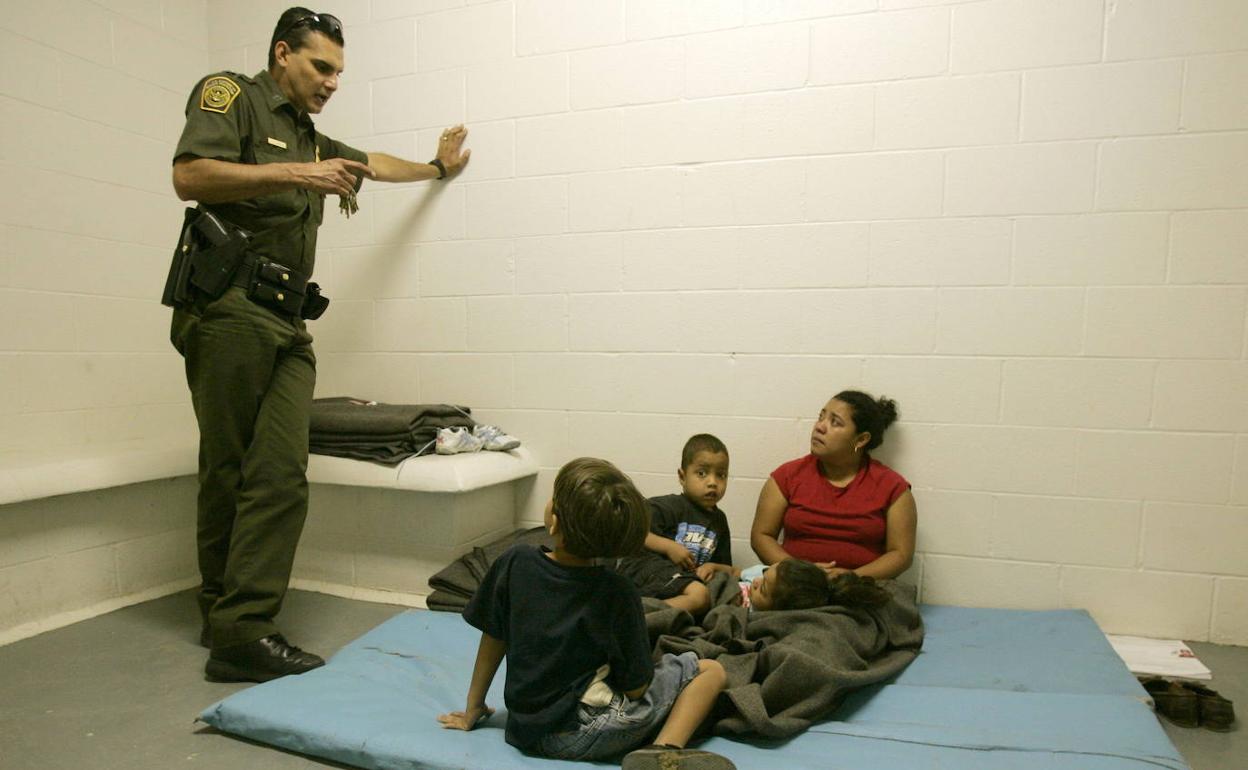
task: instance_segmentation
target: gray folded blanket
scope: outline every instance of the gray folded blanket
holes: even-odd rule
[[[472,427],[475,423],[467,407],[443,404],[400,405],[380,403],[349,397],[314,399],[310,412],[309,449],[312,453],[374,461],[389,465],[396,465],[409,457],[434,452],[438,429],[449,427]]]
[[[476,547],[431,577],[428,582],[433,591],[426,599],[428,609],[441,611],[462,612],[476,591],[490,566],[499,556],[515,543],[542,545],[553,548],[553,538],[541,526],[530,529],[517,529],[512,533],[483,547]]]

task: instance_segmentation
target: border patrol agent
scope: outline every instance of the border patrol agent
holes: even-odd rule
[[[317,233],[326,194],[337,194],[347,216],[356,209],[355,195],[364,177],[391,183],[443,179],[458,172],[469,159],[462,125],[443,131],[436,158],[427,164],[355,149],[318,133],[311,119],[336,92],[344,62],[342,24],[333,16],[296,6],[281,14],[270,42],[268,68],[251,78],[226,71],[203,79],[189,97],[184,128],[173,161],[173,183],[179,198],[200,203],[187,214],[207,233],[239,238],[234,261],[200,265],[188,285],[170,271],[180,302],[175,302],[170,339],[183,358],[200,433],[198,514],[199,602],[203,621],[201,643],[211,648],[205,672],[210,681],[262,681],[319,667],[323,660],[288,643],[274,624],[286,591],[307,508],[308,414],[315,384],[315,359],[304,319],[318,315],[315,284],[304,284],[313,271]],[[214,289],[202,290],[211,273],[219,274]],[[190,249],[185,222],[181,252]]]

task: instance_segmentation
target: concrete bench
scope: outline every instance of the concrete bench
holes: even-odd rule
[[[430,576],[473,547],[490,542],[514,529],[518,513],[534,486],[539,464],[523,446],[510,452],[484,452],[446,456],[432,455],[410,458],[396,468],[316,454],[309,459],[308,476],[312,485],[308,520],[296,559],[293,580],[295,587],[354,598],[423,607]]]
[[[192,437],[183,440],[122,442],[42,452],[0,452],[0,645],[123,607],[185,589],[198,584],[195,550],[197,443]],[[357,598],[422,606],[429,576],[461,554],[512,530],[519,505],[532,488],[538,464],[524,447],[514,451],[411,458],[395,468],[360,461],[316,455],[310,456],[311,507],[291,582],[297,587]]]

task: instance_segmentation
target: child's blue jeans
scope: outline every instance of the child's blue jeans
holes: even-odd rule
[[[695,652],[686,652],[679,655],[665,654],[655,666],[654,678],[642,698],[634,701],[617,692],[609,705],[600,707],[578,704],[575,725],[570,730],[550,734],[542,738],[537,748],[539,753],[547,757],[582,761],[612,758],[646,744],[660,729],[680,692],[698,674],[698,658]]]

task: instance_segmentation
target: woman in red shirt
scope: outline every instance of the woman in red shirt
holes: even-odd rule
[[[831,576],[850,571],[880,579],[893,578],[907,570],[914,557],[917,511],[909,483],[891,468],[871,458],[868,452],[881,444],[885,429],[897,419],[896,402],[851,390],[838,393],[822,409],[811,433],[811,454],[783,464],[773,472],[761,491],[751,531],[751,547],[763,562],[770,565],[791,557],[815,562]]]

